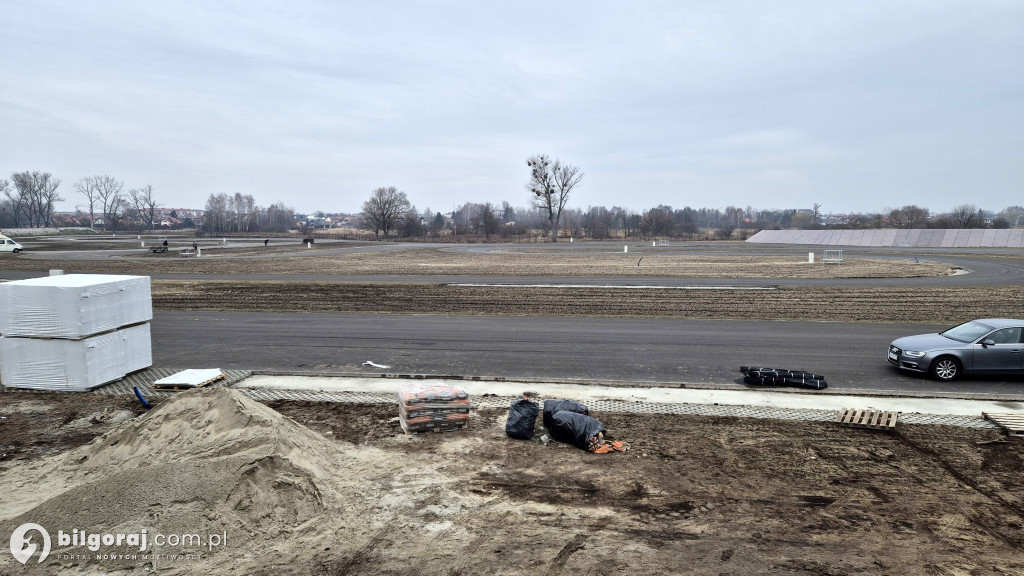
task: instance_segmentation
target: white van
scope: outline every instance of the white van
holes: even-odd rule
[[[23,250],[22,246],[10,238],[4,235],[0,234],[0,252],[10,252],[17,253]]]

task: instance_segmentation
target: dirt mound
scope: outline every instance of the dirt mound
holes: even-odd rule
[[[339,516],[359,517],[376,506],[379,495],[373,484],[359,481],[374,477],[371,464],[349,444],[333,442],[269,408],[227,388],[187,392],[169,400],[142,417],[124,423],[86,445],[33,465],[14,468],[0,475],[0,482],[13,497],[0,504],[0,530],[7,535],[22,523],[33,522],[46,528],[54,542],[51,556],[62,569],[95,570],[97,562],[106,570],[137,570],[146,563],[157,569],[189,572],[196,568],[195,561],[169,560],[158,555],[196,554],[204,560],[244,547],[247,553],[270,553],[286,540],[291,547],[306,536],[316,541],[325,510],[332,507]],[[91,534],[140,534],[144,528],[150,539],[149,553],[159,556],[140,562],[138,545],[106,546],[90,551],[87,546],[59,545],[58,530],[71,535],[75,529]],[[156,534],[199,534],[201,544],[157,547]],[[135,559],[96,561],[95,554],[136,554]],[[211,549],[211,535],[219,535],[222,544]],[[49,558],[44,565],[51,573],[55,566]]]

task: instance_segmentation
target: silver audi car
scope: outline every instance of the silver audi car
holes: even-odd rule
[[[1012,319],[978,319],[954,327],[940,333],[922,334],[900,338],[892,342],[888,350],[888,361],[901,369],[930,374],[933,378],[943,381],[952,381],[964,374],[1005,373],[1024,374],[1024,320]]]

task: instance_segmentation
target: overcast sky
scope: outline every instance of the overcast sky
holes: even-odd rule
[[[0,178],[22,170],[49,171],[62,180],[65,211],[83,203],[71,184],[87,175],[110,174],[132,188],[150,184],[163,206],[202,208],[211,193],[252,194],[263,207],[279,200],[299,211],[356,212],[377,186],[397,186],[420,210],[447,211],[468,201],[528,205],[526,157],[540,152],[579,166],[586,175],[570,206],[624,206],[638,211],[655,206],[805,208],[819,202],[824,212],[879,211],[912,203],[942,212],[965,202],[996,211],[1024,200],[1024,2],[1017,0],[835,1],[502,2],[178,1],[82,1],[1,0],[0,16]]]

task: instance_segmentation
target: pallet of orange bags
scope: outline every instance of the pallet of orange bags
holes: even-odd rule
[[[468,424],[470,403],[468,394],[463,387],[434,382],[413,382],[401,386],[399,390],[399,418],[402,429],[407,433],[434,431],[445,431],[465,428]]]

